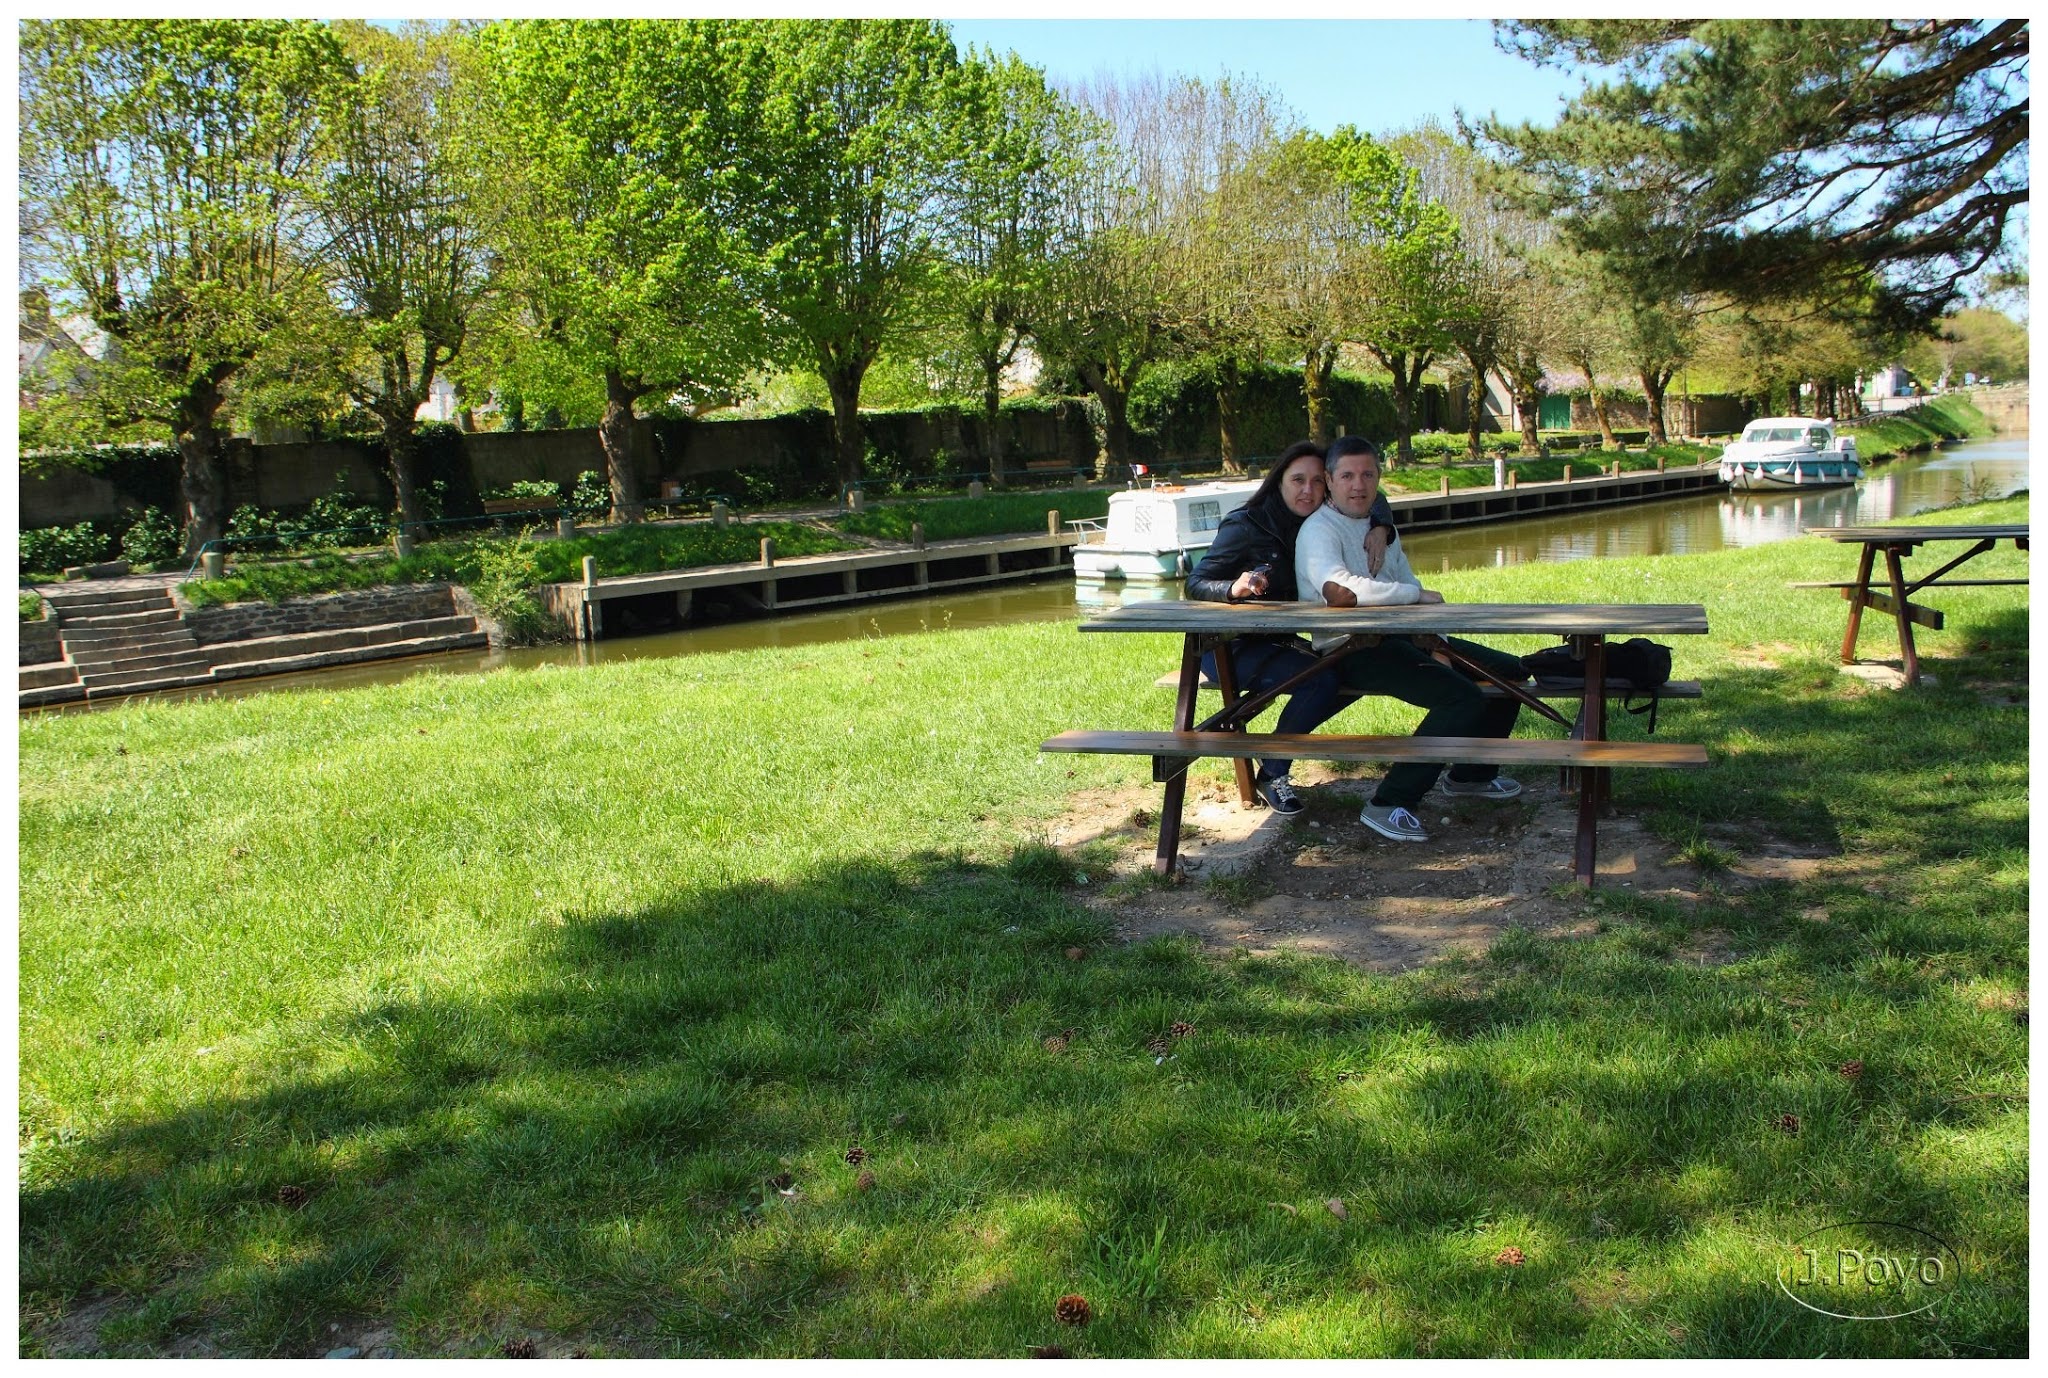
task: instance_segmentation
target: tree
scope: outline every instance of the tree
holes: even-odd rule
[[[357,71],[332,121],[331,158],[319,207],[330,236],[334,288],[374,371],[357,373],[349,388],[356,402],[378,418],[401,520],[409,528],[423,519],[416,491],[416,416],[438,377],[463,348],[472,311],[488,283],[480,205],[469,193],[475,162],[461,157],[461,108],[456,76],[457,48],[454,34],[415,23],[396,33],[348,21],[339,28]]]
[[[965,347],[979,369],[985,447],[992,478],[1000,485],[1006,477],[999,418],[1001,377],[1022,348],[1043,292],[1045,268],[1052,252],[1064,179],[1074,175],[1081,134],[1079,113],[1046,85],[1042,72],[1013,55],[1001,59],[971,53],[959,68],[950,157],[957,210],[943,234],[946,280],[940,290]]]
[[[221,415],[236,379],[266,347],[293,333],[293,315],[316,298],[308,212],[322,111],[349,71],[332,32],[311,22],[260,20],[58,20],[24,22],[21,29],[21,187],[29,257],[49,269],[54,298],[89,315],[108,345],[90,373],[89,392],[108,425],[154,422],[168,428],[179,451],[187,553],[224,534],[227,494]]]
[[[1600,380],[1600,372],[1611,365],[1617,349],[1614,310],[1595,255],[1558,253],[1551,262],[1549,276],[1555,287],[1555,338],[1557,355],[1586,378],[1589,400],[1606,451],[1621,448],[1614,432],[1606,391]]]
[[[746,139],[734,149],[747,187],[747,220],[759,267],[758,298],[777,320],[786,352],[815,366],[831,394],[839,478],[851,485],[863,471],[864,445],[858,411],[862,380],[937,272],[939,235],[955,209],[948,184],[951,102],[959,92],[953,43],[943,24],[926,20],[806,20],[773,22],[759,30],[771,57],[772,80],[753,92]]]
[[[1726,291],[1743,301],[1863,299],[1886,327],[1923,326],[1955,301],[1966,279],[2001,253],[2009,216],[2028,200],[2028,23],[2023,20],[1498,20],[1497,42],[1541,64],[1592,63],[1619,68],[1617,79],[1589,86],[1551,128],[1486,121],[1480,131],[1521,173],[1515,192],[1527,208],[1554,216],[1576,246],[1609,254],[1643,299],[1668,299],[1687,292]]]
[[[2006,382],[2029,377],[2029,355],[2027,331],[2002,312],[1980,305],[1955,312],[1939,322],[1935,336],[1916,342],[1905,354],[1904,361],[1913,372],[1939,390],[1947,389],[1966,373]]]
[[[748,286],[758,267],[747,255],[738,220],[749,199],[733,173],[754,108],[775,83],[746,27],[715,20],[522,20],[493,24],[476,35],[490,87],[484,125],[492,137],[478,152],[489,161],[502,201],[492,211],[506,285],[525,307],[527,336],[518,341],[524,375],[571,374],[602,379],[601,435],[615,523],[639,521],[644,512],[631,455],[633,408],[643,397],[728,389],[760,363],[767,349],[760,306]]]
[[[1685,305],[1636,301],[1624,304],[1618,314],[1618,350],[1636,372],[1645,396],[1650,444],[1661,445],[1669,441],[1664,416],[1665,399],[1670,381],[1688,361],[1695,347],[1695,313]]]

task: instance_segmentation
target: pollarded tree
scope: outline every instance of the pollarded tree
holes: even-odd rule
[[[751,277],[757,299],[776,321],[786,356],[815,366],[830,391],[839,476],[848,485],[862,476],[865,448],[858,411],[862,380],[939,272],[941,233],[956,210],[950,177],[957,59],[948,30],[935,20],[781,20],[755,26],[754,37],[766,50],[766,84],[751,90],[745,138],[733,149],[758,271]]]
[[[489,162],[498,200],[488,214],[506,288],[525,304],[527,377],[556,373],[602,379],[603,408],[599,431],[608,470],[612,522],[638,522],[644,512],[631,452],[634,406],[645,397],[730,388],[761,362],[767,350],[761,307],[747,288],[754,267],[738,225],[745,198],[736,191],[733,165],[750,134],[755,107],[776,83],[748,26],[717,20],[520,20],[493,24],[476,34],[480,70],[489,78],[475,154]]]
[[[939,292],[945,314],[979,369],[985,445],[992,478],[1000,485],[1006,477],[999,419],[1001,377],[1023,347],[1045,286],[1045,274],[1054,246],[1065,179],[1075,175],[1082,133],[1080,113],[1046,85],[1043,74],[1012,54],[1005,57],[971,53],[960,65],[948,128],[954,215],[941,234],[945,260]]]
[[[456,67],[461,51],[454,33],[416,23],[396,32],[346,20],[338,27],[356,70],[332,120],[328,168],[318,205],[329,236],[333,287],[370,368],[355,373],[349,388],[356,402],[378,418],[401,519],[409,528],[422,520],[416,489],[416,415],[438,377],[458,356],[488,279],[481,198],[471,194],[476,160],[462,156],[462,99]]]
[[[1605,388],[1600,381],[1601,370],[1613,367],[1617,347],[1615,313],[1596,255],[1575,254],[1558,246],[1546,263],[1547,274],[1556,291],[1549,308],[1554,312],[1554,339],[1557,356],[1586,377],[1590,404],[1606,451],[1618,449]]]
[[[1610,255],[1642,300],[1672,300],[1687,293],[1726,292],[1746,302],[1858,300],[1888,328],[1924,325],[1953,303],[1967,278],[2002,252],[2009,217],[2028,200],[2028,23],[2023,19],[1499,20],[1498,42],[1540,63],[1600,64],[1617,69],[1616,80],[1590,85],[1550,128],[1488,121],[1481,132],[1525,175],[1518,192],[1529,208],[1558,220],[1576,246]]]
[[[1617,319],[1619,352],[1635,372],[1645,394],[1650,444],[1667,444],[1668,436],[1664,415],[1665,400],[1670,382],[1691,357],[1697,346],[1697,312],[1690,303],[1632,301],[1621,304]]]
[[[1341,286],[1352,227],[1322,135],[1298,130],[1280,143],[1259,169],[1257,195],[1266,212],[1254,222],[1258,226],[1254,307],[1261,319],[1261,332],[1284,356],[1301,358],[1310,438],[1320,445],[1333,439],[1331,383],[1346,327]]]
[[[55,301],[88,314],[108,344],[89,374],[91,396],[109,425],[154,422],[168,428],[180,452],[187,553],[224,534],[228,493],[221,418],[234,382],[267,347],[294,333],[294,314],[317,300],[309,211],[322,113],[349,70],[332,32],[311,22],[260,20],[57,20],[24,22],[21,29],[21,188],[29,258],[51,269]]]

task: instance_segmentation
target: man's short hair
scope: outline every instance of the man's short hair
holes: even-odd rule
[[[1366,454],[1374,459],[1377,467],[1383,463],[1382,452],[1376,444],[1362,437],[1348,435],[1339,437],[1329,445],[1326,457],[1326,465],[1333,470],[1341,458],[1356,454]]]

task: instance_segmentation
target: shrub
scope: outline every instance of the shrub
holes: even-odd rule
[[[102,559],[108,547],[108,539],[87,520],[72,527],[54,527],[23,531],[21,535],[19,560],[21,572],[42,573],[56,572],[70,566],[92,564]]]
[[[530,591],[541,581],[536,542],[525,532],[510,540],[481,538],[471,543],[465,562],[473,565],[476,571],[467,586],[479,609],[502,627],[508,642],[523,645],[550,639],[553,625]]]
[[[39,593],[25,592],[19,595],[19,603],[20,621],[41,621],[45,615],[44,601]]]
[[[134,564],[154,565],[176,560],[182,548],[182,533],[177,523],[159,508],[150,507],[143,510],[121,539],[122,557]]]
[[[486,491],[482,496],[487,500],[546,499],[559,501],[560,493],[558,485],[542,480],[519,480]]]
[[[603,474],[595,470],[584,470],[578,474],[569,501],[571,511],[578,514],[608,512],[611,499],[609,483]]]

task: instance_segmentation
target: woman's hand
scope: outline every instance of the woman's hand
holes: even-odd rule
[[[1380,571],[1392,537],[1392,528],[1376,524],[1371,527],[1365,538],[1364,547],[1370,574],[1377,575]]]
[[[1233,600],[1251,599],[1263,596],[1269,587],[1269,580],[1265,571],[1259,567],[1242,572],[1231,585],[1230,596]]]

